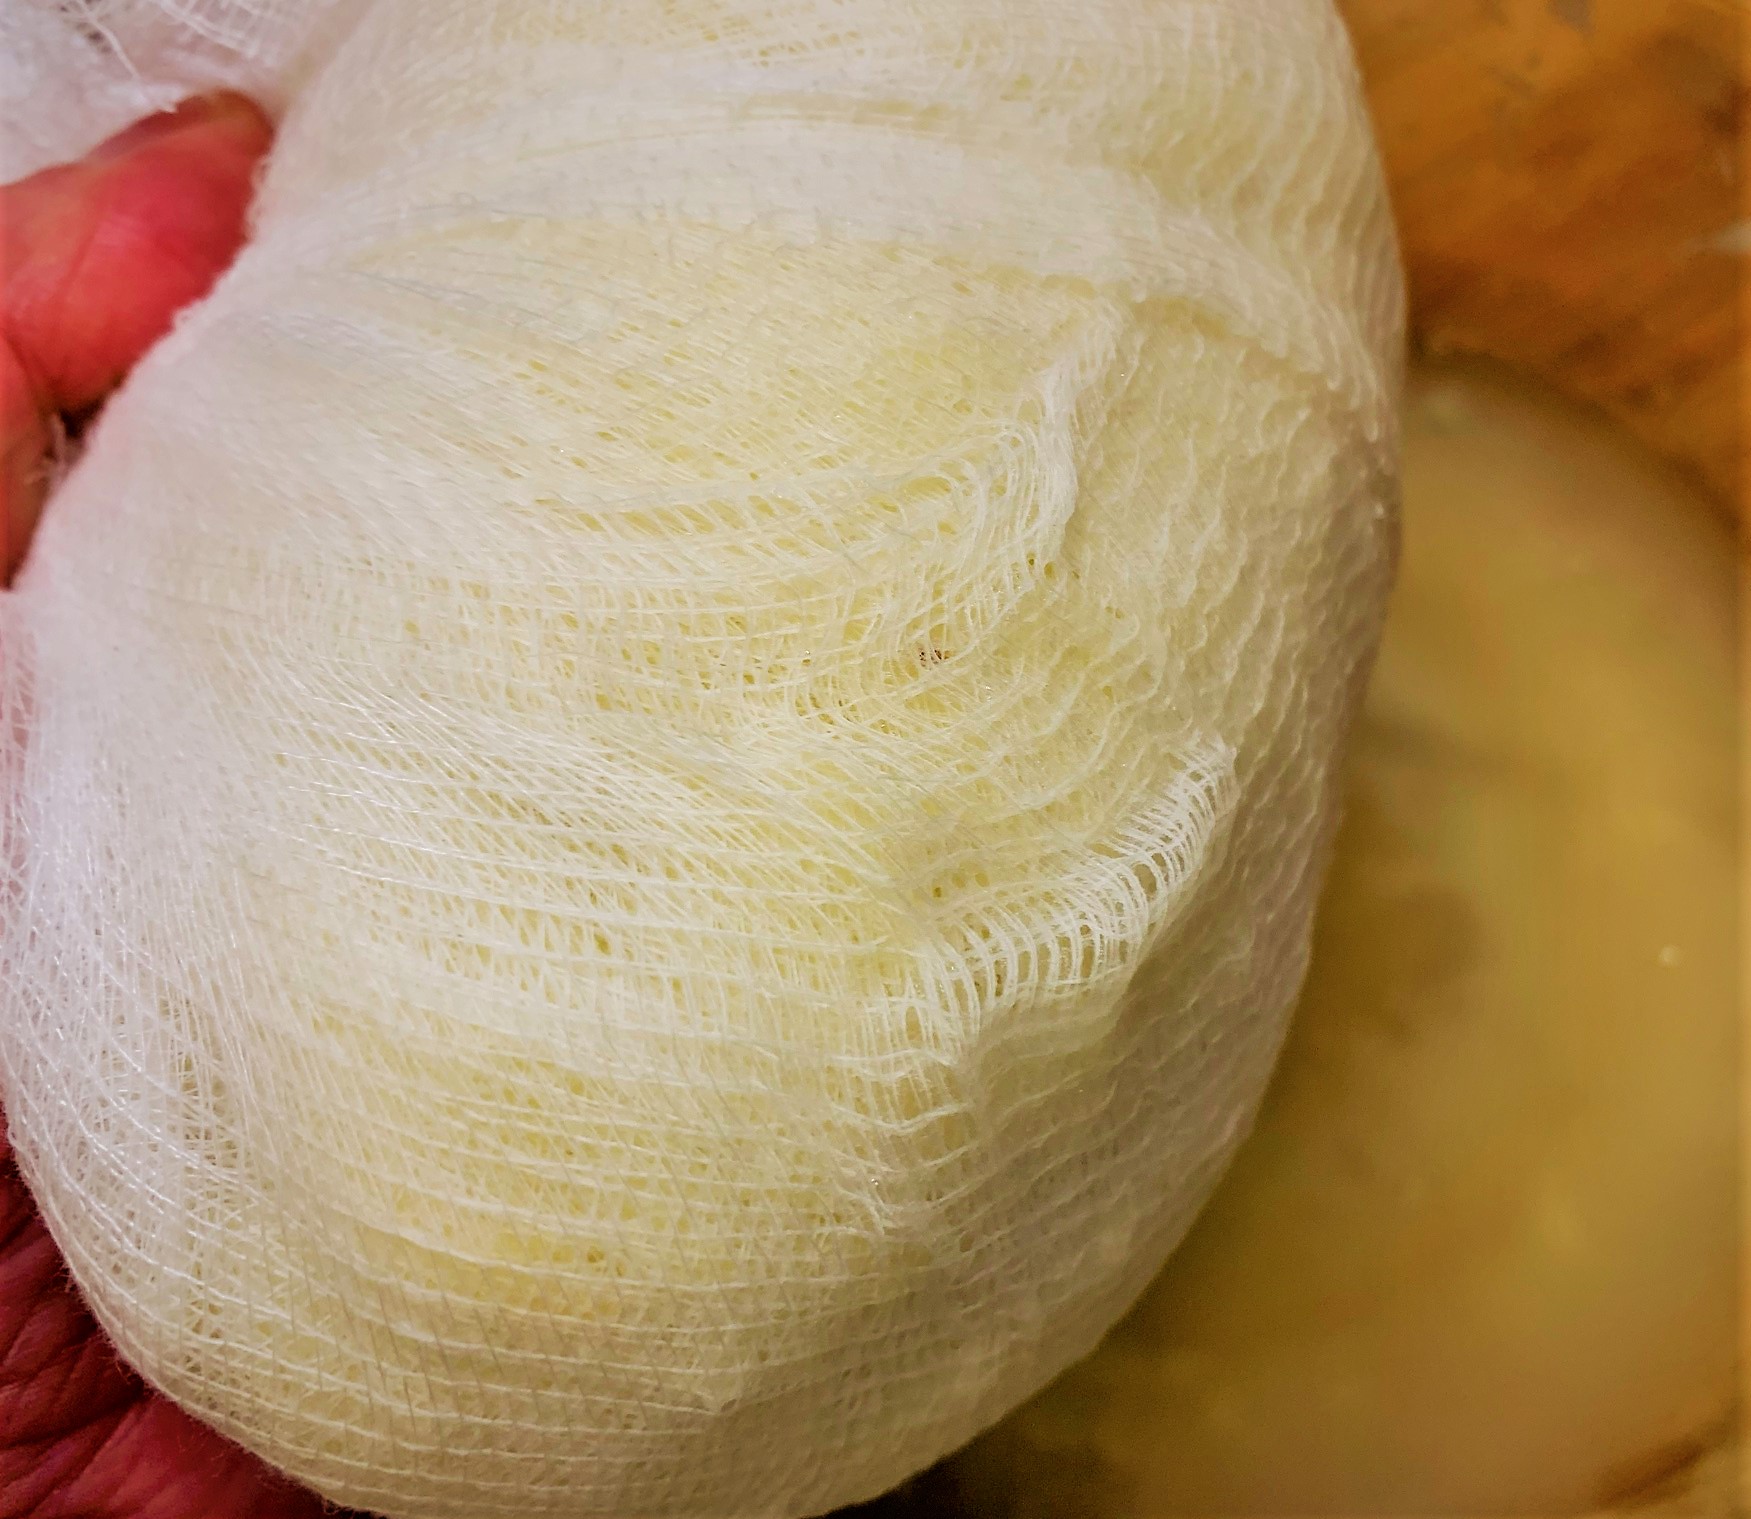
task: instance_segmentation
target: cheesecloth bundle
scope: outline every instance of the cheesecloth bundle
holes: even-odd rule
[[[82,1289],[126,1356],[169,1395],[327,1495],[399,1518],[802,1515],[874,1494],[969,1437],[1092,1346],[1178,1242],[1251,1118],[1302,973],[1341,737],[1378,627],[1391,559],[1401,290],[1381,181],[1345,38],[1327,0],[391,0],[331,6],[23,7],[42,44],[13,72],[8,108],[83,89],[92,137],[133,99],[223,77],[290,100],[245,254],[108,405],[0,616],[5,771],[0,1090],[19,1157]],[[15,126],[12,164],[51,150]]]

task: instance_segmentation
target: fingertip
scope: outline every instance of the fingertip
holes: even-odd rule
[[[114,135],[78,163],[56,166],[0,188],[0,585],[21,562],[46,494],[52,414],[84,412],[97,405],[170,325],[178,309],[203,295],[235,256],[244,239],[257,168],[271,141],[274,127],[261,106],[237,91],[216,91],[191,97]]]
[[[127,128],[79,163],[52,169],[0,189],[0,221],[5,221],[5,285],[0,290],[0,331],[46,406],[79,412],[95,404],[166,330],[177,310],[203,294],[236,253],[244,238],[255,173],[273,133],[265,114],[246,96],[225,92],[198,97]]]
[[[88,155],[88,162],[108,163],[147,147],[155,146],[187,133],[222,135],[235,139],[239,148],[258,157],[270,143],[274,126],[263,109],[250,97],[236,90],[217,90],[187,97],[174,106],[137,121],[104,141]]]

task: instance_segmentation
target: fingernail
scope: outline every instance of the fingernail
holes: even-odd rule
[[[249,136],[260,135],[264,140],[272,131],[271,123],[260,107],[247,96],[235,91],[225,90],[191,96],[171,108],[142,119],[105,140],[89,156],[90,161],[108,162],[194,128],[211,129],[214,125],[229,122]]]

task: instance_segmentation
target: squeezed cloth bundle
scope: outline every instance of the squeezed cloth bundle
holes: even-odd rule
[[[231,4],[23,8],[6,105],[83,98],[96,137],[130,90],[247,83],[290,102],[241,260],[112,399],[1,610],[0,1092],[19,1158],[85,1295],[128,1359],[181,1403],[329,1496],[401,1519],[796,1516],[873,1495],[972,1435],[1092,1346],[1179,1241],[1252,1116],[1303,970],[1342,737],[1379,625],[1392,554],[1402,293],[1382,184],[1343,29],[1322,0],[394,0]],[[18,128],[2,146],[14,165],[48,150]]]

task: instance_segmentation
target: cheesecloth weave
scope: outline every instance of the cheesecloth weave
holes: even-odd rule
[[[872,1495],[963,1441],[1091,1347],[1178,1242],[1251,1118],[1302,974],[1342,740],[1390,576],[1402,294],[1382,185],[1346,39],[1327,0],[394,0],[11,3],[0,168],[21,173],[198,84],[242,83],[289,107],[242,258],[112,399],[1,610],[0,1093],[20,1160],[84,1293],[128,1359],[178,1401],[331,1497],[403,1519],[796,1516]]]

